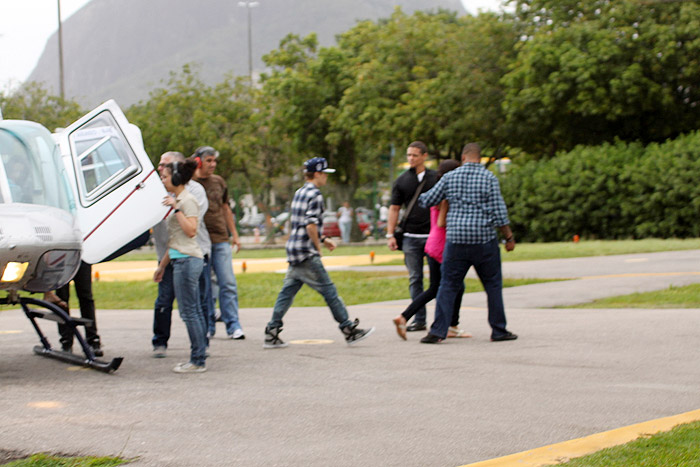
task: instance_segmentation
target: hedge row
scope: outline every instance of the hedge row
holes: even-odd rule
[[[515,167],[501,179],[502,192],[508,206],[511,225],[520,241],[567,241],[577,234],[584,238],[609,239],[641,238],[700,237],[700,132],[695,132],[661,144],[652,144],[645,147],[640,144],[617,143],[594,147],[580,147],[549,160],[533,161]]]

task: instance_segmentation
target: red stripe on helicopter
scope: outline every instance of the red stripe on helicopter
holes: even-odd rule
[[[110,218],[112,214],[113,214],[138,190],[142,188],[145,182],[152,174],[156,172],[155,168],[150,172],[149,172],[143,180],[135,186],[135,188],[114,208],[94,229],[84,237],[83,241],[87,240],[96,230]]]

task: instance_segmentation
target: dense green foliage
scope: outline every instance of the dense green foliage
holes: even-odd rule
[[[700,209],[700,186],[696,180],[700,165],[700,132],[695,132],[662,144],[618,143],[587,147],[582,146],[549,160],[529,162],[512,170],[502,181],[502,188],[509,210],[512,226],[518,238],[524,241],[555,241],[570,240],[575,233],[584,238],[620,239],[625,238],[686,238],[700,236],[700,225],[697,220]]]

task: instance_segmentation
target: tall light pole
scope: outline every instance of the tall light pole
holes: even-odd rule
[[[58,12],[58,50],[59,72],[59,78],[60,96],[63,100],[65,97],[64,75],[63,58],[63,46],[62,31],[61,8],[61,1],[57,0]]]
[[[253,78],[252,39],[252,28],[251,9],[260,3],[256,1],[246,0],[244,1],[239,1],[238,6],[242,7],[246,7],[247,11],[247,23],[248,45],[248,61],[249,75],[250,85],[252,86],[253,82]]]

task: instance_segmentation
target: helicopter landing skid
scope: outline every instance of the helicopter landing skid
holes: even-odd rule
[[[41,341],[41,345],[36,345],[33,349],[36,354],[68,363],[75,364],[107,373],[111,373],[117,370],[123,361],[122,357],[113,358],[110,362],[101,361],[95,357],[93,349],[85,340],[76,327],[91,324],[91,320],[72,317],[55,304],[42,300],[25,297],[19,297],[19,301],[25,314],[32,324]],[[47,338],[42,332],[36,320],[38,318],[50,320],[69,327],[83,350],[84,356],[79,355],[54,349]],[[47,309],[30,308],[30,305]],[[0,303],[4,302],[0,298]]]

